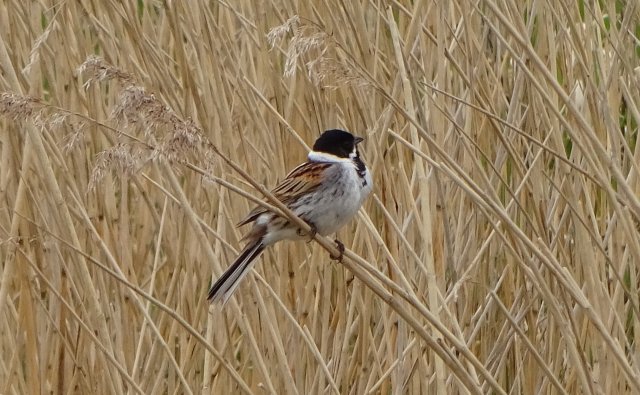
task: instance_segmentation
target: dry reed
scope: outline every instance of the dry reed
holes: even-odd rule
[[[152,2],[7,0],[0,4],[0,311],[0,394],[144,393],[397,394],[569,393],[606,394],[640,393],[639,310],[640,224],[638,125],[640,121],[640,9],[635,2],[435,1]],[[267,191],[304,157],[315,137],[325,128],[343,127],[367,138],[362,155],[374,174],[375,190],[356,220],[338,235],[348,248],[343,265],[328,260],[335,247],[327,237],[312,243],[284,243],[271,249],[225,307],[207,305],[206,290],[236,254],[242,232],[233,225],[256,203],[290,215]]]

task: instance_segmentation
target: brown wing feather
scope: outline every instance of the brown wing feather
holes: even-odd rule
[[[292,202],[296,200],[299,196],[312,192],[318,188],[324,180],[325,170],[333,164],[326,162],[305,162],[291,171],[272,191],[275,197],[287,206]],[[254,221],[262,214],[268,211],[263,206],[257,206],[241,221],[238,223],[238,227]]]

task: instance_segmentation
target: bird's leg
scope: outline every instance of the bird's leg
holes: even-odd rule
[[[313,223],[305,221],[310,228],[310,231],[308,232],[303,231],[302,229],[298,229],[297,232],[298,236],[308,236],[308,242],[309,242],[314,239],[314,238],[317,233],[317,229],[315,225]]]
[[[340,240],[336,239],[335,240],[337,250],[338,248],[339,254],[338,256],[334,256],[333,254],[330,254],[330,258],[333,260],[335,260],[341,262],[342,260],[345,249],[345,247],[343,243]]]

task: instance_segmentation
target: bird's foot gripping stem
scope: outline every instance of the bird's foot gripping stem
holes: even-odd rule
[[[335,260],[341,262],[342,260],[345,249],[345,247],[343,243],[340,240],[336,239],[335,238],[336,248],[337,248],[339,252],[338,256],[336,256],[332,254],[330,254],[330,258],[333,260]]]

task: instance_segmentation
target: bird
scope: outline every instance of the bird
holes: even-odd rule
[[[323,132],[316,140],[308,156],[307,161],[294,168],[272,191],[273,195],[288,208],[310,226],[311,232],[305,233],[288,219],[277,214],[261,206],[255,208],[236,226],[241,226],[253,223],[252,229],[243,237],[246,244],[236,259],[211,287],[208,293],[208,300],[212,303],[220,303],[225,304],[237,288],[241,281],[251,270],[255,264],[256,260],[266,248],[282,240],[297,240],[307,237],[313,238],[316,233],[325,236],[335,233],[354,217],[373,188],[372,175],[360,157],[358,146],[364,139],[342,129],[331,129]],[[345,246],[336,239],[340,256],[331,258],[340,260]]]

